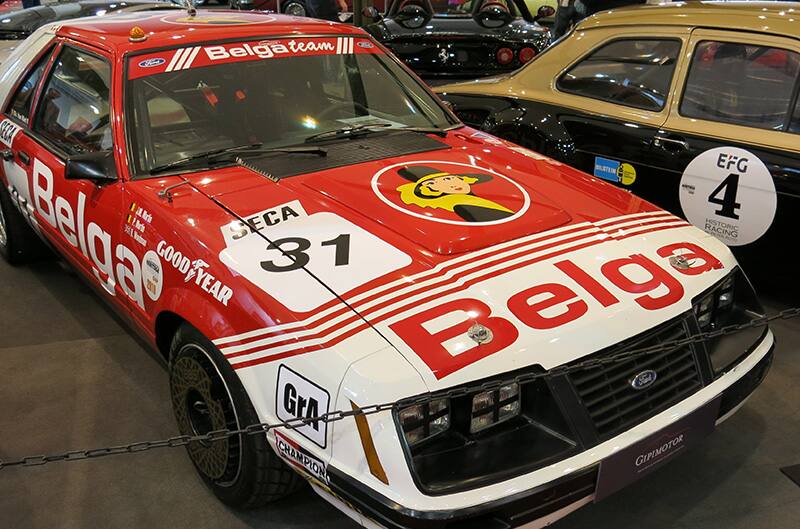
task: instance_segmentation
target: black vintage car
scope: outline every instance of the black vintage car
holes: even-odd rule
[[[537,23],[538,19],[552,15],[554,8],[547,6],[540,8],[536,16],[532,16],[523,0],[392,0],[383,16],[375,8],[364,9],[365,18],[374,20],[365,29],[390,49],[411,68],[424,77],[477,77],[511,71],[520,67],[541,52],[549,44],[549,31]]]

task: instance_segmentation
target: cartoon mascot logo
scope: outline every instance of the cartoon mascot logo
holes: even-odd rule
[[[453,173],[426,166],[413,166],[399,169],[398,174],[410,182],[397,187],[402,202],[408,205],[414,205],[424,208],[438,208],[453,212],[464,220],[470,222],[488,222],[500,220],[513,216],[516,212],[501,204],[479,196],[474,188],[493,179],[493,175],[482,173]]]
[[[493,170],[470,163],[440,160],[419,160],[402,162],[383,167],[372,176],[371,186],[373,191],[384,204],[406,215],[433,222],[466,226],[486,226],[510,222],[526,214],[531,202],[528,192],[511,178]]]

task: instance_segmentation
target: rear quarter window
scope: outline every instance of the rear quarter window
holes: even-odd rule
[[[556,86],[560,91],[635,108],[654,111],[661,111],[665,105],[677,58],[681,48],[681,41],[677,39],[621,39],[603,45],[582,59],[559,78]]]
[[[696,46],[680,107],[680,114],[687,117],[772,130],[783,130],[790,114],[796,95],[798,73],[800,69],[800,54],[785,49],[729,42],[703,41]]]

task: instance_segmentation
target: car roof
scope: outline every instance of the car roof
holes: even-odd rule
[[[800,4],[792,2],[756,1],[689,1],[642,5],[600,12],[596,15],[586,19],[577,26],[576,30],[586,30],[594,27],[671,25],[675,26],[713,28],[767,33],[796,38],[800,33]]]
[[[151,10],[79,19],[62,23],[55,32],[59,36],[69,38],[104,49],[112,53],[141,52],[162,48],[217,41],[277,37],[297,37],[323,35],[364,35],[363,31],[348,25],[313,19],[253,11],[209,10],[196,10],[195,16],[184,10]],[[133,27],[141,27],[147,36],[143,42],[133,42],[128,38]]]

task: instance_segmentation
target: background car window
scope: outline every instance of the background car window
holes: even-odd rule
[[[11,101],[7,113],[19,120],[27,124],[30,116],[32,102],[36,89],[51,55],[51,50],[43,55],[21,84]]]
[[[705,41],[698,44],[694,54],[679,112],[684,116],[767,129],[782,130],[789,111],[800,63],[800,55],[784,49],[724,42]]]
[[[798,98],[794,110],[792,118],[790,123],[789,132],[800,133],[800,98]]]
[[[109,111],[109,93],[111,69],[109,63],[103,59],[66,46],[59,56],[44,87],[37,111],[34,130],[68,154],[76,154],[110,149],[112,145]]]
[[[606,44],[582,60],[559,79],[557,86],[562,91],[642,109],[660,111],[664,106],[681,44],[679,40],[625,39]]]

